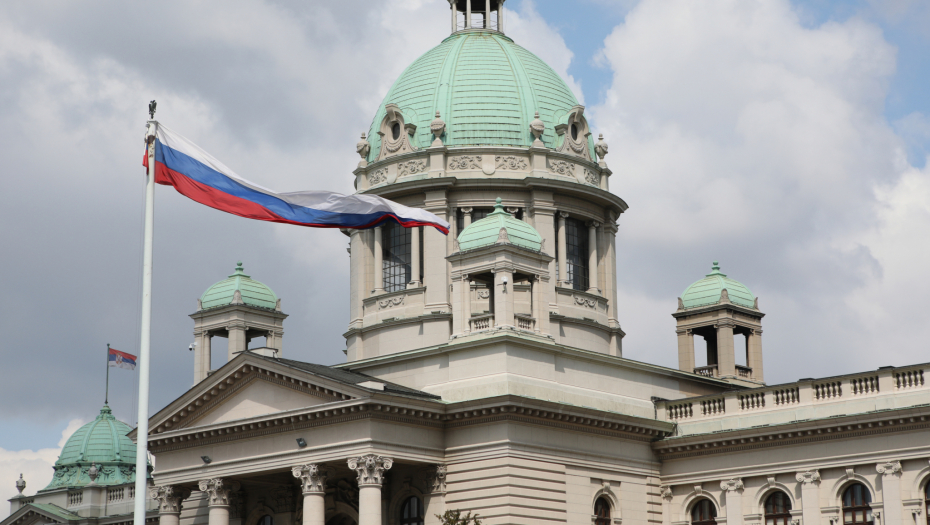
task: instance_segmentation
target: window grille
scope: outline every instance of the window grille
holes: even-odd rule
[[[583,221],[568,217],[565,221],[566,233],[567,281],[571,283],[571,287],[576,290],[586,291],[589,286],[588,274],[589,240],[588,231]]]
[[[387,293],[404,289],[411,279],[411,230],[392,221],[384,223],[382,227],[383,273],[383,287]]]

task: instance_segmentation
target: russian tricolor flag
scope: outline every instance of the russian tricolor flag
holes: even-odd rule
[[[395,220],[405,227],[432,226],[445,234],[449,231],[449,224],[435,215],[424,210],[407,207],[374,195],[344,195],[332,192],[314,191],[278,193],[243,179],[219,161],[190,141],[159,124],[156,131],[155,165],[155,183],[174,186],[177,191],[195,201],[222,211],[247,218],[313,227],[361,229],[371,228],[386,220]],[[143,164],[147,167],[148,161],[147,155]]]
[[[117,367],[132,370],[134,370],[136,363],[136,356],[110,348],[108,359],[110,367]]]

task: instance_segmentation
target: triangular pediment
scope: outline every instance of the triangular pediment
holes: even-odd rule
[[[66,523],[82,519],[81,517],[65,509],[53,504],[38,504],[32,503],[24,506],[11,514],[5,519],[0,521],[0,525],[25,525]]]
[[[150,435],[175,430],[263,416],[275,413],[368,396],[370,392],[365,389],[308,371],[289,366],[282,360],[261,357],[244,352],[199,383],[150,419]],[[135,438],[135,429],[129,436]]]

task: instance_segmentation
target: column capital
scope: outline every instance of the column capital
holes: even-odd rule
[[[425,476],[427,491],[431,494],[438,494],[445,493],[446,489],[446,481],[447,465],[443,464],[438,464],[426,469]]]
[[[670,502],[673,497],[672,488],[668,485],[661,485],[660,488],[660,494],[661,498],[666,500]]]
[[[473,208],[471,207],[460,207],[459,210],[460,210],[464,213],[462,214],[470,214],[473,210]]]
[[[348,458],[347,463],[349,468],[356,471],[359,485],[382,485],[385,472],[391,468],[393,464],[393,459],[378,455],[371,454],[352,458]]]
[[[209,506],[229,506],[232,493],[239,490],[241,486],[239,482],[234,480],[221,478],[214,478],[212,479],[199,481],[198,485],[200,490],[208,495]]]
[[[588,221],[587,226],[590,228],[594,229],[598,228],[601,224],[600,222],[593,220],[592,221]]]
[[[328,467],[317,464],[306,464],[292,467],[292,475],[300,480],[303,494],[314,493],[321,493],[325,492],[326,480],[334,471],[333,467]]]
[[[558,216],[562,219],[568,218],[569,217],[569,213],[564,211],[558,211]]]
[[[172,485],[158,486],[149,488],[149,494],[151,498],[157,500],[158,504],[158,509],[160,514],[179,514],[181,510],[183,500],[188,498],[191,494],[191,490],[184,487]]]
[[[891,461],[880,463],[876,465],[876,471],[884,476],[888,476],[900,474],[902,470],[902,466],[900,461],[894,460],[896,461]]]
[[[744,488],[744,484],[741,478],[734,478],[729,480],[721,481],[720,486],[722,490],[729,492],[738,491],[742,491]]]
[[[819,484],[821,480],[821,477],[818,469],[814,469],[806,471],[796,473],[796,481],[801,483],[805,485],[810,484]]]
[[[729,319],[722,319],[718,321],[714,325],[716,329],[724,328],[735,328],[736,326],[735,322]]]

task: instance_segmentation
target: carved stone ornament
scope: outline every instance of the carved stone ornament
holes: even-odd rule
[[[509,236],[506,228],[502,227],[499,231],[499,235],[496,242],[499,244],[509,244],[510,242]]]
[[[725,287],[724,289],[722,289],[719,302],[722,303],[728,303],[730,302],[729,298],[728,291]]]
[[[754,300],[754,304],[753,308],[757,310],[759,309],[758,298],[759,297],[755,297]]]
[[[199,311],[203,310],[202,301],[199,297],[197,300],[197,311]]]
[[[428,490],[433,494],[444,493],[446,490],[446,480],[447,466],[443,464],[438,464],[427,470],[426,477],[426,485]]]
[[[281,306],[281,300],[279,297],[276,301],[275,311],[279,311],[278,312],[282,311]]]
[[[435,139],[434,140],[431,145],[434,147],[442,146],[443,144],[440,138],[445,131],[446,127],[446,123],[440,118],[440,111],[437,110],[435,114],[435,119],[431,122],[430,126],[430,130]]]
[[[543,143],[540,139],[545,130],[545,124],[540,120],[538,111],[535,112],[534,120],[529,124],[529,129],[531,133],[534,137],[533,147],[544,147]]]
[[[678,296],[678,310],[684,310],[685,307],[684,306],[683,301],[680,296],[679,298]]]
[[[488,299],[490,295],[490,291],[488,290],[478,290],[477,296],[481,299]]]
[[[404,116],[399,107],[393,103],[389,103],[385,107],[386,112],[379,129],[378,133],[381,138],[381,148],[377,160],[381,160],[387,157],[418,150],[410,140],[410,134],[415,132],[416,127],[411,124],[406,124]]]
[[[588,138],[590,133],[587,121],[583,114],[584,110],[584,106],[578,105],[571,109],[565,124],[559,124],[555,129],[557,134],[563,136],[563,141],[561,145],[556,151],[566,153],[587,159],[592,161],[591,154],[588,149]]]
[[[453,239],[453,252],[456,253],[460,252],[461,250],[459,242],[457,238]]]
[[[664,485],[660,487],[660,497],[668,501],[671,501],[673,497],[673,493],[669,485]]]
[[[300,466],[296,466],[292,468],[292,475],[301,481],[302,494],[325,492],[327,478],[334,472],[334,469],[316,464],[308,464]]]
[[[558,160],[550,160],[549,162],[551,171],[557,174],[569,177],[574,177],[574,164],[570,162],[566,161]]]
[[[801,483],[805,484],[812,483],[818,483],[822,480],[818,470],[814,469],[809,471],[799,472],[796,475],[796,480]]]
[[[383,309],[401,305],[403,303],[406,296],[401,294],[400,296],[392,297],[381,300],[378,301],[380,309]]]
[[[733,479],[722,481],[720,485],[721,489],[730,492],[744,489],[744,484],[741,478],[733,478]]]
[[[96,485],[95,481],[98,476],[99,472],[94,461],[91,466],[88,470],[88,476],[90,479],[90,485]]]
[[[594,172],[588,169],[584,169],[584,176],[585,182],[593,186],[599,186],[600,182],[600,176]]]
[[[463,155],[461,156],[451,157],[448,162],[448,166],[449,170],[481,169],[481,155]]]
[[[902,471],[902,466],[900,461],[891,461],[887,462],[876,464],[876,469],[877,473],[887,476],[898,474]]]
[[[23,474],[20,474],[20,475],[19,479],[15,482],[15,486],[18,491],[20,496],[21,496],[23,491],[26,487],[26,483],[24,479],[23,478]]]
[[[158,502],[159,513],[164,514],[177,514],[181,512],[183,500],[187,499],[191,495],[191,490],[183,487],[169,485],[167,486],[159,486],[150,488],[149,493],[150,497]]]
[[[597,300],[583,297],[581,296],[574,296],[574,301],[577,305],[586,307],[594,309],[597,304]]]
[[[388,171],[386,167],[383,167],[368,174],[369,184],[373,186],[383,183],[387,180]]]
[[[415,159],[407,161],[398,164],[398,177],[422,173],[426,171],[426,159]]]
[[[209,506],[230,506],[230,497],[233,492],[238,491],[241,485],[238,481],[218,478],[207,480],[201,480],[198,484],[200,491],[204,492],[208,495]]]
[[[603,134],[599,134],[598,141],[595,145],[595,152],[600,162],[603,163],[604,159],[608,152],[608,147],[607,143],[603,140]]]
[[[510,155],[508,156],[495,156],[495,165],[496,169],[515,170],[524,170],[528,168],[526,160],[520,157]]]
[[[236,305],[240,305],[244,304],[240,291],[238,289],[236,290],[235,290],[231,304]]]
[[[369,142],[366,139],[366,134],[362,132],[361,136],[361,140],[357,143],[356,148],[357,152],[360,156],[361,160],[359,163],[359,167],[367,166],[367,158],[370,152],[371,147]]]
[[[393,461],[391,458],[371,454],[354,458],[349,458],[347,461],[349,468],[356,471],[358,476],[357,481],[359,485],[381,485],[384,480],[384,473],[391,468]]]

